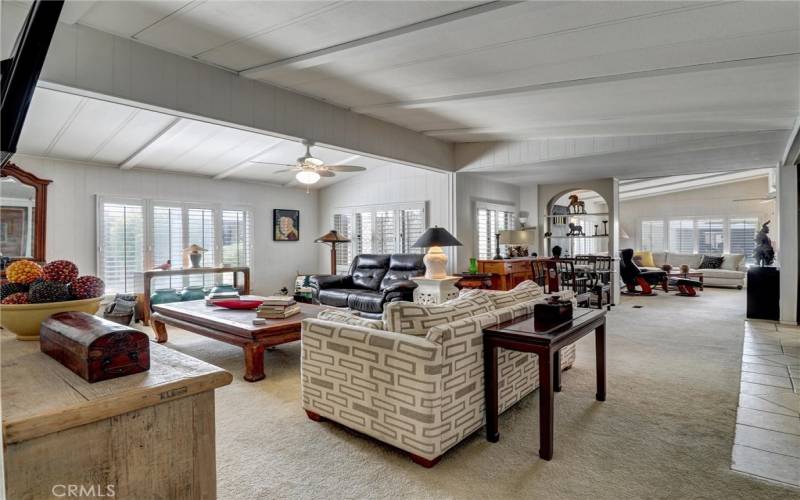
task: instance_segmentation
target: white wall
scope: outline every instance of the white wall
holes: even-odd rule
[[[539,220],[538,213],[538,185],[534,184],[535,185],[523,186],[520,187],[520,202],[519,211],[527,211],[529,214],[528,220],[526,224],[527,227],[537,227],[537,237],[535,243],[529,246],[529,252],[535,252],[541,254],[541,250],[538,239]]]
[[[758,200],[737,202],[732,200],[766,196],[768,191],[768,178],[764,177],[755,179],[716,186],[630,200],[621,200],[620,217],[621,225],[632,239],[622,243],[637,249],[641,247],[641,220],[653,218],[666,219],[671,217],[694,216],[758,216],[761,222],[771,219],[773,220],[771,237],[776,240],[776,249],[779,245],[774,217],[774,202],[762,203]]]
[[[315,238],[325,233],[333,228],[333,216],[336,208],[410,202],[426,202],[427,227],[437,225],[449,229],[450,210],[448,174],[435,171],[401,165],[392,165],[372,169],[319,191],[319,232]],[[318,244],[318,261],[320,272],[328,273],[330,269],[330,248],[326,245]]]
[[[465,245],[456,250],[455,272],[462,272],[468,269],[470,258],[477,257],[476,208],[476,202],[483,202],[515,206],[516,212],[520,210],[520,188],[516,185],[496,182],[475,174],[463,173],[456,173],[456,216],[457,226],[455,236]]]
[[[255,293],[269,294],[285,286],[292,287],[297,271],[308,273],[318,272],[318,249],[313,240],[318,236],[317,215],[317,192],[306,194],[304,190],[266,186],[262,184],[212,180],[194,176],[120,169],[112,167],[87,165],[75,162],[15,155],[13,161],[22,168],[40,177],[53,180],[48,189],[46,260],[66,259],[74,261],[83,274],[96,274],[96,194],[175,201],[226,203],[249,206],[253,210],[254,230],[254,246],[252,268],[252,285]],[[272,237],[272,212],[273,208],[294,209],[300,210],[300,242],[273,242]]]
[[[784,165],[778,168],[779,179],[778,184],[778,197],[780,205],[780,226],[779,231],[771,231],[772,236],[777,233],[782,243],[778,249],[777,259],[780,265],[780,318],[781,322],[793,324],[798,322],[797,312],[798,290],[798,217],[800,216],[798,198],[798,165]]]

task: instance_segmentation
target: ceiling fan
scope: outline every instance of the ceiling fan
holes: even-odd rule
[[[280,174],[288,172],[297,172],[295,176],[296,180],[303,184],[310,185],[319,181],[321,177],[334,177],[336,172],[357,172],[366,170],[365,167],[350,165],[333,165],[325,164],[323,160],[313,157],[310,152],[310,147],[314,145],[313,141],[307,140],[302,142],[306,147],[306,154],[298,158],[294,164],[284,164],[267,162],[253,161],[251,163],[289,167],[291,168],[276,171],[272,174]]]

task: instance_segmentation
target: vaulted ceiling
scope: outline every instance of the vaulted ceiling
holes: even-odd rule
[[[126,38],[344,107],[455,144],[455,166],[513,183],[542,182],[615,175],[624,178],[767,167],[779,162],[790,133],[800,114],[800,2],[626,2],[585,2],[327,1],[185,1],[69,2],[62,19]]]
[[[258,162],[290,164],[305,152],[305,147],[298,142],[191,119],[177,117],[144,109],[38,87],[35,92],[18,147],[19,153],[115,166],[124,169],[149,169],[204,176],[212,178],[262,182],[297,187],[293,172],[286,172],[286,167],[267,165]],[[328,164],[355,164],[369,168],[384,166],[392,163],[314,145],[311,153]],[[323,178],[310,188],[319,189],[359,174],[343,172],[332,178]]]

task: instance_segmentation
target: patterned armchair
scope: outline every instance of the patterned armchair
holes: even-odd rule
[[[444,452],[481,427],[484,421],[484,394],[482,329],[532,312],[535,301],[529,301],[432,327],[424,336],[397,333],[318,319],[303,320],[301,384],[303,407],[312,420],[332,420],[408,452],[415,462],[427,467],[433,466]],[[500,409],[504,411],[539,386],[536,355],[502,350],[498,354],[498,372],[500,376]],[[562,349],[562,369],[568,369],[576,359],[573,345]]]

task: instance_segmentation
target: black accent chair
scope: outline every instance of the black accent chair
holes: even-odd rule
[[[620,251],[620,276],[626,286],[628,294],[654,295],[652,286],[662,286],[665,292],[667,291],[667,273],[664,271],[641,271],[633,261],[634,250],[629,248]],[[638,285],[642,291],[635,290]]]
[[[381,318],[384,304],[388,302],[413,300],[413,291],[417,285],[408,278],[424,275],[426,269],[423,260],[423,254],[363,254],[355,257],[347,275],[316,275],[311,277],[310,284],[314,291],[314,297],[320,304],[338,307],[347,307],[360,312],[362,317],[373,318]]]

